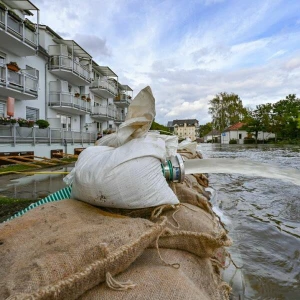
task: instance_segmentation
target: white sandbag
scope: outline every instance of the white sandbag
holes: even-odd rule
[[[178,204],[179,202],[176,196],[169,187],[163,175],[161,167],[161,162],[166,158],[166,152],[165,141],[158,136],[150,135],[140,138],[136,138],[117,148],[105,146],[96,146],[85,149],[80,155],[73,171],[69,176],[69,183],[73,180],[71,197],[98,206],[130,209],[150,207],[165,204]]]
[[[160,138],[164,140],[165,141],[166,149],[166,155],[167,157],[174,156],[176,155],[178,146],[178,136],[176,135],[163,135],[156,131],[150,131],[146,134],[149,136],[155,136]]]
[[[116,133],[111,134],[104,137],[96,141],[95,145],[103,146],[118,147],[135,138],[145,135],[150,128],[155,116],[155,99],[153,96],[151,88],[148,86],[141,90],[129,106],[125,121],[119,127]]]

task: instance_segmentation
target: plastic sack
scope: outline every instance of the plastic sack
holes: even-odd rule
[[[176,196],[169,187],[162,172],[161,165],[161,161],[165,160],[166,154],[166,148],[165,141],[158,136],[152,135],[147,135],[144,137],[136,138],[117,148],[105,146],[93,146],[86,149],[81,153],[72,172],[68,177],[70,183],[73,177],[72,193],[70,197],[98,206],[131,209],[150,207],[166,204],[178,204],[179,202]]]
[[[133,100],[129,106],[125,121],[120,125],[117,132],[106,136],[98,140],[95,144],[99,146],[103,146],[118,147],[135,138],[145,135],[150,128],[155,116],[155,99],[153,96],[151,88],[147,86],[139,92],[137,96]]]

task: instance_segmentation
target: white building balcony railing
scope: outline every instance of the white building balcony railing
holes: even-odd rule
[[[90,88],[94,93],[99,95],[104,98],[112,98],[116,96],[117,96],[118,92],[116,87],[111,84],[107,79],[96,79],[90,84]]]
[[[114,104],[119,107],[128,107],[132,101],[132,97],[129,95],[125,93],[122,93],[120,94],[114,98]]]
[[[66,111],[70,111],[74,113],[81,114],[83,114],[79,112],[84,112],[89,113],[92,111],[91,108],[91,102],[89,102],[85,100],[83,100],[79,97],[75,97],[73,94],[65,92],[50,92],[49,97],[49,101],[48,105],[54,108],[60,108],[60,110]]]
[[[15,17],[9,15],[8,10],[4,10],[0,7],[0,29],[1,27],[0,34],[1,46],[19,56],[25,56],[34,55],[38,47],[38,43],[37,32],[31,29],[27,28],[24,22],[16,19]]]
[[[124,113],[117,113],[116,116],[115,123],[119,124],[124,122],[125,121],[125,117],[126,117]]]
[[[29,69],[21,70],[17,72],[9,70],[6,65],[0,65],[0,95],[10,97],[16,98],[22,100],[32,100],[37,98],[38,94],[38,82],[37,73],[36,69]]]
[[[115,120],[116,116],[116,112],[117,114],[115,107],[112,105],[108,105],[106,106],[97,106],[93,107],[92,112],[92,116],[94,117],[98,117],[99,119],[110,120]]]
[[[69,56],[59,55],[54,55],[50,57],[49,66],[49,70],[57,73],[58,76],[76,85],[88,85],[91,81],[89,67],[81,64]]]

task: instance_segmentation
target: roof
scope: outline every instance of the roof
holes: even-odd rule
[[[215,129],[214,129],[205,135],[206,137],[209,136],[217,136],[221,134],[220,131],[219,131]]]
[[[99,66],[94,60],[93,62],[93,68],[102,74],[102,75],[107,76],[114,77],[118,77],[118,75],[111,70],[108,66]]]
[[[127,85],[120,85],[121,89],[127,91],[134,91]]]
[[[67,40],[55,38],[56,39],[53,39],[55,43],[67,45],[70,49],[71,51],[73,48],[75,55],[82,58],[86,58],[90,59],[93,57],[89,54],[80,46],[73,40]]]
[[[230,131],[234,131],[238,130],[246,124],[244,123],[239,122],[235,124],[226,128],[224,131],[225,132]]]
[[[26,0],[2,0],[2,2],[3,2],[9,6],[9,7],[13,9],[24,10],[39,10],[35,5],[30,2],[32,1]]]
[[[195,125],[197,123],[198,125],[198,120],[194,119],[187,119],[183,120],[173,120],[173,125],[184,125],[185,122],[188,125]]]

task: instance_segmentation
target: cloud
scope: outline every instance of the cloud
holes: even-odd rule
[[[84,34],[80,34],[78,33],[74,36],[74,40],[85,49],[94,57],[109,56],[111,56],[111,51],[108,47],[105,39],[102,39],[95,35]]]

